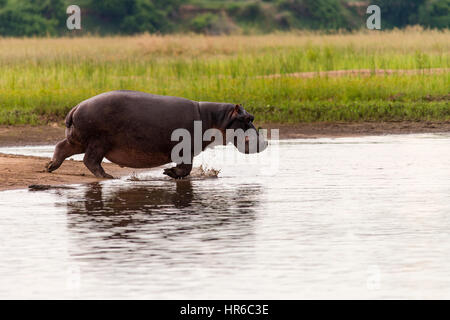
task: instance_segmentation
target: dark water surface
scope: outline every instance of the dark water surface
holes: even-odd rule
[[[450,298],[450,135],[441,134],[282,141],[271,147],[273,151],[254,156],[242,156],[230,147],[209,151],[196,164],[205,163],[222,171],[218,179],[196,175],[187,181],[175,181],[164,178],[159,168],[138,176],[142,181],[119,180],[76,186],[72,189],[35,192],[24,190],[0,192],[0,297],[7,298],[311,298]],[[46,155],[51,147],[7,149],[12,153]]]

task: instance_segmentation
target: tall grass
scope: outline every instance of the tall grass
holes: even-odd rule
[[[292,77],[290,73],[350,69],[425,69],[450,67],[450,31],[424,31],[419,28],[401,31],[324,35],[305,33],[276,34],[260,36],[234,36],[212,37],[195,35],[189,36],[150,36],[96,38],[0,39],[0,124],[35,123],[62,119],[68,110],[86,98],[105,91],[120,89],[140,90],[152,93],[181,96],[195,100],[241,103],[261,121],[297,122],[302,121],[363,121],[418,120],[450,120],[449,93],[450,76],[448,72],[433,75],[425,74],[412,75],[321,77],[306,78]],[[262,77],[274,74],[281,75],[277,77]]]

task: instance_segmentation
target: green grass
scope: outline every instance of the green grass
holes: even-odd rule
[[[39,124],[51,121],[61,121],[70,109],[81,101],[101,92],[120,89],[138,90],[152,93],[186,97],[195,100],[240,103],[261,122],[371,121],[428,120],[441,121],[450,120],[449,91],[450,73],[430,75],[424,74],[412,75],[323,77],[303,78],[290,77],[289,73],[349,69],[409,69],[450,68],[450,32],[412,30],[394,32],[339,35],[287,34],[260,36],[207,37],[201,36],[141,36],[137,37],[54,39],[0,39],[0,124]],[[262,77],[274,74],[284,75],[280,77]]]

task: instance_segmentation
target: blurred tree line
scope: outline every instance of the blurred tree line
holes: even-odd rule
[[[418,24],[430,28],[450,28],[450,0],[374,0],[368,1],[346,0],[224,0],[220,1],[196,0],[81,0],[77,1],[61,0],[0,0],[0,36],[54,36],[68,34],[66,26],[66,8],[71,4],[78,4],[82,10],[82,30],[77,33],[110,34],[133,34],[145,32],[155,33],[188,32],[197,32],[213,34],[240,32],[269,32],[277,30],[307,29],[312,30],[351,30],[364,28],[367,17],[365,10],[369,4],[376,4],[380,6],[382,14],[382,28],[384,29]]]

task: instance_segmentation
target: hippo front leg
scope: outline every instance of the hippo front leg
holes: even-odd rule
[[[181,179],[189,175],[192,169],[192,164],[186,164],[182,163],[184,164],[180,164],[175,167],[169,168],[164,170],[163,174],[164,174],[175,179]]]

